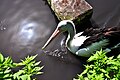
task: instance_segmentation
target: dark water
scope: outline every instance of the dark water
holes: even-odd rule
[[[46,49],[46,50],[56,52],[57,54],[58,55],[54,55],[52,52],[50,55],[43,53],[45,52],[41,50],[41,48],[52,33],[55,28],[57,24],[57,21],[55,17],[52,13],[48,5],[47,5],[45,0],[0,0],[0,51],[5,54],[3,55],[6,56],[11,56],[16,62],[20,60],[22,57],[22,59],[28,55],[33,55],[38,54],[37,59],[42,61],[41,65],[45,66],[43,70],[44,74],[39,76],[35,76],[40,80],[73,80],[71,79],[77,75],[75,74],[82,72],[83,68],[82,64],[84,63],[84,60],[77,57],[73,55],[69,52],[61,54],[58,54],[57,49],[59,49],[58,51],[62,48],[60,47],[61,41],[64,37],[64,35],[61,35],[54,40]],[[105,27],[120,26],[120,0],[87,0],[93,7],[93,15],[91,19],[92,24],[90,25],[96,26],[96,25],[100,27]]]
[[[86,0],[93,6],[94,10],[93,8],[93,14],[92,18],[96,23],[98,25],[101,27],[109,27],[116,26],[120,26],[120,13],[119,15],[120,11],[120,1],[118,0],[113,1],[115,0],[96,0],[98,1],[92,0]]]

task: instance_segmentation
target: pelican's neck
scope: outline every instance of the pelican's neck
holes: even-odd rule
[[[71,47],[71,42],[73,39],[76,33],[76,30],[74,25],[68,24],[70,25],[66,25],[69,27],[67,31],[68,31],[68,36],[66,41],[66,45],[69,50],[71,51],[72,45]]]

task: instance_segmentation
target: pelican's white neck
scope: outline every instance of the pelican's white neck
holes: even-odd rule
[[[72,53],[71,49],[72,51],[71,47],[72,49],[71,43],[76,33],[75,25],[73,24],[68,24],[66,25],[70,28],[66,28],[69,30],[67,30],[68,34],[66,42],[67,49],[68,48]]]

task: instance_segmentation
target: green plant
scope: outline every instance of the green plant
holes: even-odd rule
[[[106,52],[102,50],[98,51],[97,50],[96,54],[95,54],[89,58],[87,62],[89,63],[86,65],[85,66],[86,69],[79,75],[78,74],[78,79],[73,79],[76,80],[120,80],[120,56],[119,54],[116,58],[112,56],[113,57],[108,57],[106,56]]]
[[[5,59],[1,53],[0,54],[0,80],[29,80],[33,79],[31,77],[34,75],[42,74],[43,73],[39,71],[44,67],[42,66],[43,67],[39,67],[40,62],[41,61],[37,62],[34,60],[35,59],[37,55],[29,57],[29,55],[26,59],[25,57],[25,60],[20,60],[22,61],[18,63],[14,63],[11,57],[6,57]],[[13,72],[12,69],[14,69],[18,68],[18,67],[22,69],[17,70],[19,71]]]

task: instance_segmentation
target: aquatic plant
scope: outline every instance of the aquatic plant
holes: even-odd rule
[[[111,57],[106,56],[106,53],[108,53],[102,50],[99,51],[97,51],[96,54],[95,54],[88,59],[87,62],[88,62],[85,66],[85,70],[80,74],[79,74],[77,79],[72,79],[75,80],[120,80],[120,55],[119,55],[116,57],[113,56]]]
[[[37,62],[33,59],[35,59],[37,55],[33,56],[30,56],[29,58],[29,56],[24,59],[26,60],[21,60],[21,62],[17,63],[13,62],[12,58],[11,57],[7,57],[5,58],[2,54],[1,52],[0,55],[0,80],[33,80],[32,77],[34,75],[42,74],[43,73],[39,71],[44,67],[42,66],[43,67],[39,67],[40,61]],[[17,69],[20,68],[19,70],[15,71],[13,71],[13,69]]]

